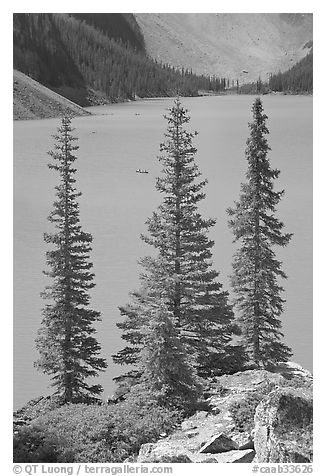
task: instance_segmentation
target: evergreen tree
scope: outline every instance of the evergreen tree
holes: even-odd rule
[[[198,90],[209,90],[209,77],[179,70],[168,65],[163,65],[146,55],[143,46],[143,39],[138,27],[134,30],[133,26],[138,25],[132,14],[87,14],[37,13],[29,14],[21,13],[13,15],[14,27],[14,67],[50,88],[83,106],[89,105],[89,93],[94,101],[99,93],[100,103],[104,97],[113,101],[124,99],[133,99],[135,95],[142,97],[165,96],[174,96],[178,90],[183,95],[198,96]],[[221,87],[220,83],[215,83],[212,88],[217,92]]]
[[[46,243],[53,245],[53,249],[46,252],[47,263],[50,269],[44,273],[54,280],[52,285],[47,286],[42,294],[43,298],[51,301],[44,307],[42,323],[36,341],[40,356],[36,364],[37,368],[52,376],[53,384],[65,403],[81,401],[100,393],[102,389],[100,385],[88,385],[86,378],[97,376],[98,372],[106,368],[106,361],[99,357],[100,346],[93,334],[95,333],[94,322],[100,320],[100,313],[88,308],[90,300],[88,291],[94,287],[93,279],[94,275],[90,271],[92,264],[88,261],[91,248],[92,236],[82,231],[79,216],[79,206],[77,200],[81,193],[76,191],[74,176],[77,170],[72,166],[76,159],[73,153],[79,147],[73,143],[77,139],[72,136],[71,120],[65,116],[55,138],[55,150],[48,153],[54,160],[48,167],[60,173],[60,183],[56,188],[56,201],[48,219],[56,228],[55,233],[45,233],[44,238]]]
[[[276,362],[288,360],[292,352],[282,341],[281,322],[279,318],[283,311],[284,300],[280,297],[283,289],[279,284],[279,278],[287,278],[281,267],[281,262],[276,259],[274,245],[285,247],[291,239],[291,234],[282,232],[284,224],[275,217],[276,207],[285,191],[275,192],[273,182],[279,175],[280,171],[271,168],[267,154],[270,149],[266,137],[269,132],[266,126],[267,117],[264,112],[261,100],[257,98],[254,102],[252,109],[253,115],[253,121],[250,125],[250,136],[247,141],[246,158],[248,162],[247,181],[241,185],[240,200],[235,203],[235,208],[227,210],[231,217],[229,225],[233,232],[236,241],[240,242],[240,247],[234,255],[232,284],[236,297],[236,304],[240,312],[240,323],[242,330],[243,342],[252,361],[258,366],[267,366]]]
[[[147,301],[148,311],[148,320],[143,330],[144,334],[144,347],[141,354],[142,382],[151,393],[156,396],[158,403],[163,406],[169,406],[173,408],[187,409],[195,404],[201,391],[201,387],[194,370],[193,359],[186,352],[174,323],[173,313],[169,311],[163,299],[159,301],[151,300]]]
[[[143,311],[148,299],[164,299],[168,309],[173,315],[173,323],[188,354],[195,356],[197,371],[203,375],[218,373],[232,362],[227,358],[232,354],[236,358],[235,348],[230,345],[232,336],[236,328],[233,319],[233,313],[228,301],[228,293],[221,290],[222,286],[217,280],[218,274],[212,267],[212,248],[214,244],[208,237],[208,231],[216,222],[212,219],[203,219],[198,210],[198,203],[206,197],[203,190],[207,180],[196,181],[201,175],[194,161],[196,150],[192,143],[194,135],[184,128],[190,119],[178,98],[166,117],[168,124],[165,141],[160,148],[163,155],[158,158],[163,165],[162,177],[157,179],[156,188],[163,196],[162,203],[147,221],[148,229],[148,236],[141,236],[144,241],[156,249],[157,257],[145,257],[140,262],[143,268],[140,291],[132,293],[132,302],[119,310],[125,318],[123,322],[117,324],[123,331],[122,337],[130,344],[113,357],[116,363],[127,364],[138,364],[139,354],[144,344],[142,328],[147,318]]]

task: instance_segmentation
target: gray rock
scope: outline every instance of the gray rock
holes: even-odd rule
[[[271,392],[258,406],[256,410],[255,419],[254,445],[257,455],[257,462],[262,463],[287,463],[312,462],[312,415],[313,411],[312,396],[312,392],[306,389],[280,388]]]
[[[183,447],[179,447],[172,444],[165,443],[167,444],[156,445],[152,443],[148,443],[143,445],[140,449],[139,454],[137,459],[137,463],[191,463],[193,462],[190,456],[190,453],[186,451]]]
[[[251,463],[253,460],[255,456],[255,451],[252,449],[247,449],[245,450],[241,450],[231,451],[217,455],[217,462],[220,463]]]
[[[193,463],[193,462],[187,454],[183,453],[175,452],[171,451],[170,453],[158,454],[155,453],[147,462],[152,463]]]
[[[266,370],[249,370],[241,372],[236,373],[232,375],[224,375],[219,378],[219,382],[223,387],[228,389],[236,394],[244,392],[250,392],[254,390],[260,389],[262,385],[265,381],[266,386],[270,384],[280,385],[286,380],[282,376],[276,373],[272,373]]]
[[[139,451],[137,462],[143,462],[148,458],[152,451],[155,445],[154,443],[147,443],[142,445]]]
[[[205,455],[205,457],[195,461],[197,463],[218,463],[217,457],[214,455]]]
[[[219,435],[215,435],[200,449],[199,453],[219,453],[228,451],[233,450],[238,448],[238,445],[230,438],[226,436],[222,433],[217,434]]]
[[[250,449],[254,449],[254,443],[253,439],[249,433],[247,432],[241,432],[243,433],[237,432],[233,432],[232,434],[228,435],[237,445],[237,449],[241,450]]]
[[[218,454],[207,454],[198,455],[197,460],[196,458],[196,463],[251,463],[255,456],[255,451],[252,449],[245,450],[234,450]]]

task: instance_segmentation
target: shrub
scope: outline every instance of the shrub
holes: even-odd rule
[[[60,454],[59,442],[55,436],[48,431],[34,426],[26,426],[21,428],[18,433],[14,435],[13,444],[13,461],[16,463],[24,463],[43,462],[52,463],[57,462]]]
[[[242,432],[250,432],[254,427],[254,418],[256,409],[258,405],[275,387],[275,383],[266,378],[262,388],[257,391],[250,393],[246,396],[246,399],[242,399],[233,403],[230,407],[230,411],[231,413],[237,429]]]
[[[77,462],[120,462],[129,457],[134,457],[138,452],[142,444],[157,440],[162,432],[166,433],[172,430],[180,419],[180,414],[162,407],[157,404],[153,396],[135,386],[128,395],[125,401],[111,406],[101,405],[71,404],[65,405],[35,419],[30,426],[22,428],[14,438],[14,462],[60,462],[64,463]]]
[[[248,395],[245,400],[235,402],[230,406],[230,410],[237,429],[242,432],[248,432],[250,433],[254,426],[254,418],[256,409],[258,405],[264,396],[263,394],[258,392],[253,393]]]
[[[112,409],[109,436],[110,445],[115,457],[115,462],[120,462],[129,456],[136,455],[142,444],[156,441],[162,433],[170,433],[181,420],[182,414],[177,410],[172,410],[157,404],[157,397],[148,391],[141,385],[135,385],[128,394],[126,400],[110,408]]]
[[[41,428],[49,428],[60,442],[60,451],[59,460],[62,462],[105,462],[109,460],[111,456],[110,449],[107,444],[107,435],[110,422],[110,415],[106,406],[79,404],[68,404],[50,412],[37,419],[34,424]]]

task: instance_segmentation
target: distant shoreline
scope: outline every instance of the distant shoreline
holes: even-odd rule
[[[53,91],[18,71],[14,71],[14,78],[13,117],[14,121],[19,120],[37,120],[62,117],[65,113],[74,117],[93,114],[92,109],[96,107],[108,106],[114,104],[130,103],[143,101],[168,99],[177,97],[175,96],[149,97],[141,98],[136,96],[134,100],[128,99],[124,100],[120,99],[113,101],[105,100],[103,96],[103,102],[95,103],[88,106],[81,106]],[[180,97],[191,98],[237,96],[255,96],[259,95],[274,96],[286,95],[297,96],[312,96],[312,93],[300,94],[282,92],[278,92],[238,94],[234,91],[229,91],[217,92],[200,90],[198,95],[194,96],[182,96]]]

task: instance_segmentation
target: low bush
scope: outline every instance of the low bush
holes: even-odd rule
[[[248,395],[245,400],[242,399],[241,401],[235,402],[230,406],[230,411],[232,415],[236,428],[237,429],[242,432],[246,432],[250,433],[254,426],[254,418],[256,409],[258,405],[264,396],[261,392],[254,392]]]
[[[258,405],[275,387],[275,383],[267,378],[263,385],[259,390],[247,394],[246,399],[242,399],[233,403],[230,407],[230,411],[231,413],[237,429],[242,432],[251,432],[254,427],[254,418],[256,409]]]
[[[138,454],[141,444],[158,440],[161,433],[167,433],[173,429],[180,420],[181,415],[158,405],[150,394],[146,394],[135,387],[123,402],[111,406],[103,405],[70,404],[51,411],[34,420],[32,425],[23,428],[14,436],[14,462],[60,462],[64,463],[77,462],[121,462]]]
[[[149,442],[155,442],[162,433],[169,433],[176,427],[181,420],[183,415],[180,411],[165,407],[157,404],[158,396],[152,393],[142,385],[134,385],[128,394],[126,400],[112,407],[110,432],[109,433],[110,445],[114,452],[115,461],[120,462],[130,456],[137,454],[142,444]]]
[[[17,434],[14,434],[13,445],[13,458],[15,463],[32,463],[37,462],[52,463],[57,462],[60,454],[59,443],[54,434],[44,429],[32,426],[26,426],[21,428]]]

